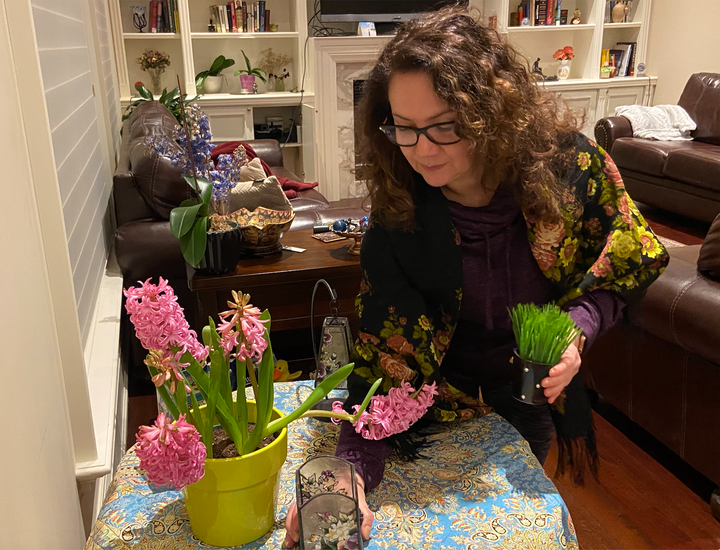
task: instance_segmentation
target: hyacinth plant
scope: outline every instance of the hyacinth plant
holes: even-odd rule
[[[546,365],[555,365],[559,363],[564,352],[575,339],[579,336],[581,331],[574,322],[568,313],[564,312],[556,304],[549,304],[539,307],[534,304],[519,304],[510,311],[513,330],[518,348],[518,355],[524,360]]]
[[[183,178],[195,193],[196,197],[184,201],[170,212],[170,231],[179,239],[183,257],[193,267],[197,266],[204,256],[207,245],[207,233],[211,228],[211,217],[213,213],[221,215],[228,214],[230,192],[241,179],[241,167],[248,162],[245,150],[241,145],[230,154],[220,155],[215,162],[211,156],[215,145],[210,142],[212,135],[207,115],[195,103],[181,108],[184,115],[183,124],[176,127],[173,139],[156,136],[149,137],[146,141],[146,152],[148,156],[155,152],[170,159],[173,165],[182,169]]]
[[[154,383],[172,418],[161,413],[152,427],[141,427],[137,436],[136,455],[153,483],[181,488],[197,481],[203,476],[206,457],[212,457],[213,428],[219,423],[232,440],[240,456],[255,450],[262,439],[281,430],[291,422],[301,417],[320,416],[358,422],[382,380],[378,380],[370,389],[363,403],[354,415],[343,412],[317,411],[310,409],[348,376],[353,368],[352,364],[346,365],[320,383],[295,411],[271,422],[274,401],[272,348],[269,336],[270,314],[251,305],[249,295],[233,291],[233,301],[228,302],[228,310],[220,314],[221,322],[217,327],[211,318],[202,332],[202,344],[188,324],[172,288],[163,278],[157,286],[148,280],[138,286],[124,290],[127,311],[138,338],[149,353],[145,361]],[[245,393],[242,388],[233,398],[230,379],[230,362],[236,360],[237,380],[250,378],[256,407],[255,429],[248,434],[248,408]],[[200,407],[193,388],[197,388],[207,405]]]

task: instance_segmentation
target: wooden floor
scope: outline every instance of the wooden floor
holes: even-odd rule
[[[720,523],[710,513],[708,498],[714,486],[705,478],[687,466],[671,452],[612,407],[601,403],[595,408],[602,414],[594,413],[601,467],[600,484],[591,479],[582,487],[575,487],[568,479],[554,480],[572,515],[582,550],[609,549],[720,549]],[[654,231],[660,236],[688,245],[701,244],[709,226],[674,216],[649,207],[638,205]],[[133,445],[138,426],[152,421],[157,413],[154,396],[130,398],[128,416],[128,445]],[[557,449],[553,446],[544,467],[552,479],[557,461]]]

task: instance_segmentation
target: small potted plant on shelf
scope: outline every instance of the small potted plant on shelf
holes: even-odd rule
[[[233,74],[240,77],[243,93],[257,93],[257,89],[255,85],[255,77],[259,78],[263,83],[267,82],[264,76],[262,75],[265,71],[259,67],[255,68],[252,67],[250,61],[245,52],[241,50],[243,56],[246,63],[246,69],[239,69]]]
[[[513,396],[519,400],[529,404],[540,405],[548,403],[540,382],[548,376],[551,368],[560,362],[563,353],[580,335],[581,331],[569,315],[554,304],[547,304],[540,308],[533,304],[519,304],[509,312],[517,346],[513,363]]]
[[[224,75],[221,75],[222,71],[234,65],[235,61],[232,59],[227,59],[220,54],[213,62],[210,69],[201,72],[196,75],[196,89],[199,90],[203,88],[206,93],[216,93],[220,92],[223,83]]]
[[[572,46],[566,46],[566,47],[559,49],[553,54],[553,58],[558,61],[557,76],[559,80],[564,80],[568,78],[570,73],[570,61],[575,57]]]
[[[344,412],[314,411],[310,409],[347,377],[354,367],[347,364],[320,383],[298,409],[284,417],[274,406],[273,356],[270,338],[270,314],[251,305],[249,294],[234,291],[227,311],[220,314],[221,323],[216,325],[211,318],[202,331],[202,343],[189,327],[172,288],[161,278],[158,285],[146,283],[125,290],[126,306],[138,338],[149,353],[145,362],[155,385],[172,418],[160,413],[153,426],[142,426],[137,435],[136,453],[150,481],[158,485],[182,489],[193,533],[204,543],[223,546],[240,546],[261,537],[272,527],[279,474],[287,454],[287,424],[304,416],[323,416],[358,423],[382,379],[377,380],[353,416]],[[253,400],[247,400],[242,386],[233,397],[230,375],[230,360],[236,361],[237,380],[251,379]]]

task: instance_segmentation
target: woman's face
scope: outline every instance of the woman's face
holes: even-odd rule
[[[413,146],[400,148],[413,169],[422,175],[426,182],[433,187],[441,187],[445,186],[458,191],[477,181],[477,174],[470,153],[471,146],[466,139],[451,145],[438,145],[429,141],[425,135],[420,135],[417,144]],[[435,92],[430,77],[424,72],[398,73],[390,78],[388,93],[394,124],[419,128],[439,123],[455,121],[455,114],[451,109]]]

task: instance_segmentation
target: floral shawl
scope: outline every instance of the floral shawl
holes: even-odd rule
[[[349,380],[348,407],[359,401],[370,384],[380,377],[384,379],[381,389],[385,392],[405,379],[418,389],[424,383],[437,382],[439,393],[430,412],[437,421],[451,421],[486,414],[491,410],[476,396],[466,395],[449,384],[440,373],[440,366],[456,326],[462,298],[462,258],[459,235],[453,226],[442,191],[426,184],[417,177],[414,191],[416,228],[412,231],[388,230],[372,222],[363,240],[361,256],[363,278],[356,305],[360,328],[355,347],[355,369]],[[546,223],[525,212],[528,239],[534,256],[544,275],[558,286],[559,305],[590,291],[601,288],[617,292],[627,299],[639,296],[661,273],[670,258],[627,194],[617,167],[602,148],[578,133],[576,140],[577,166],[567,180],[560,207],[562,222]]]

